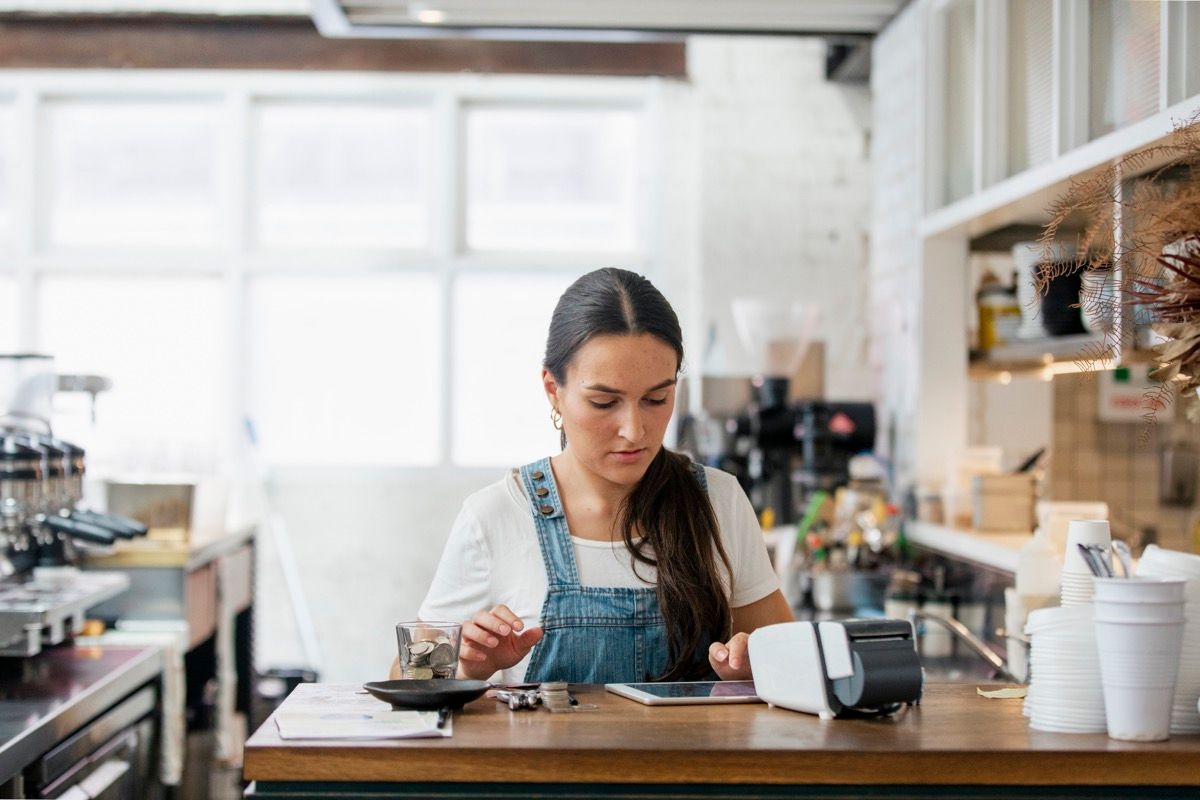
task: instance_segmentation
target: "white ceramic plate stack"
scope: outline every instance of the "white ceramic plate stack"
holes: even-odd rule
[[[1065,607],[1073,607],[1091,604],[1094,594],[1093,577],[1077,544],[1098,545],[1104,549],[1104,558],[1111,564],[1111,536],[1108,522],[1104,520],[1072,520],[1069,524],[1062,571],[1060,580],[1061,586],[1060,595],[1061,605]]]
[[[1039,609],[1030,613],[1025,629],[1030,638],[1030,680],[1024,711],[1033,729],[1064,733],[1093,733],[1107,731],[1103,690],[1095,634],[1093,606],[1089,604],[1073,607]]]
[[[1185,625],[1170,728],[1172,734],[1200,734],[1200,555],[1163,549],[1151,544],[1144,551],[1135,571],[1138,576],[1186,579]]]

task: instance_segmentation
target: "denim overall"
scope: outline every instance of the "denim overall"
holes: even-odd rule
[[[541,613],[542,639],[533,648],[524,678],[527,682],[560,681],[591,684],[648,681],[664,672],[668,664],[669,654],[666,631],[655,588],[595,587],[581,585],[574,556],[574,547],[548,457],[519,469],[527,497],[531,500],[534,522],[548,578],[548,591]],[[692,465],[701,489],[708,490],[702,465]]]

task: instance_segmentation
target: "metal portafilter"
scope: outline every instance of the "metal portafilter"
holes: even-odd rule
[[[49,466],[48,473],[55,477],[46,484],[53,501],[50,506],[59,516],[75,522],[109,531],[117,538],[128,539],[147,534],[147,527],[138,522],[122,516],[82,509],[78,507],[83,499],[83,476],[86,468],[85,451],[72,443],[43,434],[25,433],[31,446],[46,453]]]
[[[75,542],[109,547],[119,538],[127,539],[145,533],[145,527],[131,520],[75,509],[82,498],[82,477],[84,469],[84,453],[82,449],[46,434],[11,428],[0,432],[0,528],[3,538],[0,548],[4,555],[0,562],[0,576],[22,572],[34,565],[73,563],[76,559]]]

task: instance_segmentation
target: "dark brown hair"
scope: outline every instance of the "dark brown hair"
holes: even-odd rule
[[[657,568],[657,594],[666,625],[670,665],[656,680],[676,681],[703,677],[709,670],[706,654],[709,643],[728,638],[731,626],[731,610],[718,573],[718,560],[731,572],[711,502],[693,474],[689,458],[661,447],[641,480],[623,502],[616,518],[624,542],[636,561]],[[682,332],[677,317],[667,300],[646,278],[626,270],[607,268],[590,272],[574,282],[560,298],[552,316],[543,365],[559,384],[565,384],[567,370],[576,351],[594,336],[652,334],[677,352],[677,374],[683,362]],[[560,440],[566,446],[565,431]]]

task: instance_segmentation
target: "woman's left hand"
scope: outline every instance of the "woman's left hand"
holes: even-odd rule
[[[748,649],[748,633],[741,632],[736,634],[727,643],[715,642],[710,645],[708,653],[710,664],[721,680],[748,680],[752,678],[752,673]]]

